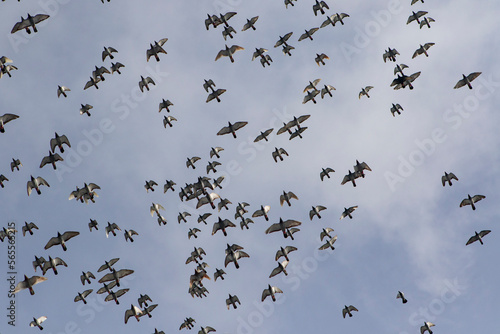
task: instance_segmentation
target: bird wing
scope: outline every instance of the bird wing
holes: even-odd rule
[[[42,160],[40,165],[39,168],[41,168],[47,164],[50,164],[51,162],[51,160],[49,156],[45,156]]]
[[[476,195],[472,197],[472,202],[475,203],[485,198],[485,196],[481,195]]]
[[[427,50],[432,46],[436,44],[434,43],[428,43],[424,44],[423,48],[426,50]]]
[[[320,29],[317,27],[313,28],[312,28],[308,31],[309,35],[312,35],[318,30]]]
[[[125,312],[125,324],[127,323],[128,319],[132,316],[134,316],[134,311],[130,309],[127,309]]]
[[[57,257],[54,260],[54,262],[56,266],[58,265],[62,265],[66,267],[67,267],[67,265],[61,258]]]
[[[269,288],[268,290],[267,288],[263,290],[262,296],[261,300],[264,301],[267,296],[271,295],[271,291],[270,293]]]
[[[465,205],[470,205],[471,203],[471,202],[468,198],[461,201],[463,202],[460,203],[460,207],[467,206]]]
[[[462,87],[466,85],[466,81],[463,79],[462,79],[458,81],[454,87],[454,89],[457,89]]]
[[[224,49],[225,50],[220,50],[217,55],[215,59],[215,61],[216,61],[221,58],[221,57],[226,56],[226,57],[230,55],[229,54],[228,51]]]
[[[29,197],[31,193],[33,188],[35,188],[35,187],[34,183],[30,180],[28,181],[27,182],[27,192]],[[12,166],[12,163],[11,164]]]
[[[299,38],[298,41],[301,41],[307,38],[308,38],[308,34],[307,33],[303,33]]]
[[[51,16],[44,14],[39,14],[32,17],[34,23],[36,24],[44,20],[45,20]]]
[[[39,185],[44,185],[48,187],[50,187],[50,186],[47,182],[46,180],[41,177],[37,177],[36,180],[37,181]]]
[[[233,124],[233,127],[234,131],[235,131],[243,127],[249,123],[245,121],[239,121],[241,122],[237,122]]]
[[[341,181],[341,185],[342,185],[350,181],[350,179],[349,175],[345,175],[342,182]]]
[[[274,232],[281,231],[281,225],[278,223],[274,223],[276,224],[273,224],[266,229],[266,234],[272,233]]]
[[[472,81],[478,77],[482,72],[474,72],[470,74],[467,77],[468,80],[471,81]]]
[[[62,239],[65,241],[67,241],[72,238],[80,234],[79,232],[75,231],[68,231],[62,234]]]
[[[18,31],[30,26],[29,21],[25,19],[21,21],[16,23],[13,28],[12,27],[11,34],[12,34]]]
[[[45,246],[44,249],[46,250],[51,247],[55,245],[56,245],[60,244],[59,239],[56,237],[52,237]]]
[[[282,207],[285,201],[285,196],[284,195],[280,195],[280,204]]]
[[[122,278],[123,277],[131,274],[134,273],[134,270],[124,269],[122,269],[118,271],[117,270],[116,274],[118,278]]]
[[[484,237],[485,236],[491,232],[491,230],[481,230],[483,231],[479,232],[480,237]]]
[[[301,223],[300,221],[292,220],[288,219],[290,220],[286,220],[283,224],[283,225],[285,228],[289,228],[299,226],[301,225]]]
[[[283,155],[289,156],[287,152],[282,148],[281,148],[278,150],[280,154],[285,154]],[[296,199],[298,199],[297,197]],[[290,193],[289,194],[290,196]]]
[[[221,230],[221,227],[219,223],[217,222],[215,222],[213,226],[212,233],[213,236],[220,228]]]
[[[282,272],[282,270],[281,266],[277,266],[279,267],[274,268],[271,273],[269,277],[269,278],[273,277]]]
[[[220,130],[219,131],[217,134],[218,135],[222,135],[226,134],[231,133],[231,130],[229,126],[226,126],[224,127]]]
[[[230,53],[233,54],[237,51],[242,50],[244,50],[244,48],[240,46],[236,45],[233,45],[229,50]]]
[[[421,48],[420,48],[416,50],[413,55],[412,58],[413,59],[418,56],[418,55],[422,53],[422,52]]]

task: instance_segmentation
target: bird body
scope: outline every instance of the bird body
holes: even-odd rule
[[[359,94],[359,98],[360,100],[363,95],[364,95],[368,97],[369,99],[370,97],[368,93],[369,91],[370,90],[375,87],[371,86],[367,86],[363,88],[362,88]]]
[[[135,307],[132,303],[131,306],[131,308],[126,310],[125,313],[125,324],[126,324],[129,318],[133,316],[134,317],[136,318],[137,322],[140,322],[139,317],[143,315],[143,313],[141,309],[136,306]]]
[[[97,278],[91,273],[93,272],[88,271],[86,272],[82,271],[82,275],[80,275],[80,278],[82,285],[85,285],[85,283],[91,284],[90,278],[95,279]]]
[[[420,43],[420,46],[414,53],[412,57],[412,59],[416,57],[421,54],[424,54],[427,58],[428,56],[427,50],[432,46],[436,44],[434,43],[427,43],[422,46]]]
[[[22,233],[24,237],[27,231],[30,235],[33,235],[33,233],[32,229],[38,229],[36,230],[40,229],[32,222],[29,223],[25,222],[25,224],[22,228]]]
[[[353,212],[359,207],[357,206],[351,206],[353,207],[345,208],[344,207],[344,211],[341,216],[340,219],[341,220],[346,217],[350,217],[348,218],[352,219],[352,212]]]
[[[45,275],[48,270],[51,268],[56,276],[58,273],[56,266],[62,265],[66,267],[67,267],[67,264],[60,258],[59,257],[53,258],[50,255],[48,259],[44,264],[44,266],[42,270],[42,274]]]
[[[166,109],[167,112],[170,112],[169,107],[174,105],[171,101],[167,99],[168,100],[162,99],[162,102],[159,103],[159,111],[160,113],[162,109]]]
[[[52,165],[54,170],[56,170],[56,167],[55,162],[60,161],[64,161],[64,159],[58,154],[57,153],[53,154],[53,153],[49,151],[49,155],[44,157],[41,162],[40,167],[41,168],[47,164],[51,164]]]
[[[38,14],[34,16],[31,16],[28,12],[26,20],[22,17],[21,16],[21,21],[17,22],[14,26],[11,31],[11,34],[23,29],[29,34],[31,34],[30,28],[32,28],[35,34],[38,31],[36,27],[36,24],[49,18],[51,16],[44,14]]]
[[[412,11],[412,15],[410,15],[408,19],[406,24],[408,24],[412,22],[412,21],[416,21],[420,26],[420,18],[428,13],[427,11],[419,11],[415,13],[416,12]]]
[[[29,289],[31,295],[34,295],[35,293],[33,289],[33,286],[39,283],[43,282],[47,280],[47,278],[42,276],[33,276],[29,279],[25,274],[24,276],[24,280],[19,282],[16,286],[14,290],[14,294],[20,291],[25,289]]]
[[[152,206],[150,208],[150,212],[151,216],[153,216],[155,212],[158,216],[161,216],[159,212],[160,208],[161,210],[165,210],[163,206],[157,203],[152,203]]]
[[[473,89],[472,88],[471,82],[477,78],[482,72],[473,72],[466,76],[463,74],[462,73],[463,78],[457,82],[457,83],[454,87],[454,89],[457,89],[466,85],[469,89]]]
[[[427,331],[430,333],[428,334],[433,334],[433,333],[430,328],[431,327],[435,326],[436,325],[430,322],[424,322],[424,325],[420,327],[421,334],[423,334]]]
[[[60,95],[62,95],[66,98],[67,96],[66,91],[70,91],[72,90],[65,86],[58,86],[57,94],[57,95],[59,99]]]
[[[342,311],[343,316],[345,319],[346,314],[348,314],[350,318],[351,316],[352,318],[352,313],[350,312],[354,311],[358,311],[355,306],[349,305],[351,306],[345,306],[343,310]]]
[[[449,173],[445,172],[445,174],[441,177],[443,188],[448,181],[448,183],[451,187],[452,185],[452,184],[451,180],[453,179],[458,181],[458,179],[455,175],[454,173]]]
[[[272,156],[275,162],[277,162],[278,157],[282,162],[284,160],[283,155],[289,156],[288,155],[288,153],[283,148],[279,148],[275,147],[275,151],[273,153],[272,151]]]
[[[220,50],[215,59],[215,61],[216,61],[222,57],[229,57],[231,62],[234,63],[234,59],[233,56],[237,51],[244,50],[244,48],[240,46],[236,45],[231,45],[233,46],[229,47],[226,45],[224,50]]]
[[[396,55],[400,55],[398,51],[395,49],[391,49],[389,46],[388,51],[387,49],[383,55],[383,57],[384,63],[385,63],[387,59],[394,62],[396,61]]]
[[[279,222],[271,225],[268,229],[266,229],[265,233],[268,234],[273,232],[282,231],[284,237],[286,238],[289,236],[286,230],[287,229],[301,225],[301,221],[291,220],[291,219],[284,221],[283,221],[281,217]]]
[[[104,61],[106,57],[109,57],[110,59],[114,59],[114,56],[111,54],[118,52],[117,50],[112,47],[104,47],[104,51],[102,53],[102,61]]]
[[[398,104],[394,104],[393,102],[391,109],[390,110],[394,118],[396,112],[399,116],[401,114],[400,109],[401,111],[405,110],[401,107],[401,105],[397,103]]]
[[[372,171],[368,165],[364,162],[360,163],[357,159],[356,161],[356,165],[354,167],[354,172],[363,178],[365,177],[364,170]]]
[[[403,293],[404,292],[398,291],[398,293],[396,297],[397,298],[398,298],[402,299],[402,303],[404,304],[407,303],[407,300],[404,295]]]
[[[435,20],[433,18],[429,17],[424,17],[422,21],[420,23],[420,29],[425,26],[428,26],[426,27],[431,28],[430,23],[431,22],[435,22]]]
[[[257,217],[264,216],[265,220],[268,221],[269,219],[268,215],[267,214],[270,210],[270,206],[263,206],[261,205],[260,209],[256,210],[252,215],[253,218]]]
[[[331,168],[327,167],[328,168],[322,168],[322,171],[320,173],[320,178],[322,182],[324,178],[325,177],[330,178],[329,173],[334,172],[336,171]]]
[[[270,278],[275,276],[282,272],[287,276],[288,274],[286,270],[286,268],[289,262],[288,260],[285,260],[281,262],[278,262],[278,266],[272,270],[272,271],[269,277]]]
[[[355,179],[359,177],[360,176],[356,173],[353,173],[349,170],[347,175],[345,175],[341,184],[342,185],[348,182],[352,182],[354,188],[355,187],[356,187]]]
[[[164,38],[159,41],[160,42],[155,41],[154,44],[150,43],[150,47],[146,52],[147,62],[149,62],[150,56],[154,56],[156,61],[158,62],[160,61],[158,53],[168,54],[167,53],[162,47],[168,39],[169,38]]]
[[[268,288],[263,291],[261,300],[262,302],[269,296],[271,296],[273,302],[277,301],[276,300],[275,294],[278,293],[283,293],[283,291],[277,287],[276,286],[272,286],[269,284],[268,283]]]
[[[315,62],[316,62],[318,66],[322,65],[326,65],[325,64],[324,60],[326,59],[330,59],[326,54],[322,53],[323,54],[316,54]]]
[[[116,236],[116,234],[115,230],[117,230],[121,231],[121,229],[116,223],[112,223],[108,222],[108,224],[105,228],[106,237],[108,238],[109,237],[109,233],[113,234],[113,236]]]
[[[326,243],[319,247],[319,250],[324,250],[328,248],[329,248],[333,250],[336,248],[332,245],[336,242],[337,238],[337,236],[333,236],[335,237],[330,238]]]
[[[317,27],[306,30],[305,29],[305,33],[304,33],[299,37],[298,41],[301,41],[308,38],[312,41],[313,40],[312,35],[320,28],[315,28]]]
[[[74,302],[83,301],[84,304],[87,304],[87,302],[85,298],[86,297],[93,291],[93,289],[89,289],[82,292],[83,293],[78,292],[77,296],[74,298]]]
[[[218,222],[214,223],[212,231],[212,235],[213,235],[219,230],[221,230],[223,232],[224,236],[227,236],[226,228],[229,227],[236,227],[236,225],[227,219],[224,219],[224,220],[219,217],[219,218]]]
[[[333,238],[330,236],[330,232],[331,232],[335,231],[331,228],[323,228],[321,233],[320,234],[320,239],[322,242],[324,238],[326,237]]]
[[[62,145],[65,144],[69,147],[71,147],[71,145],[66,135],[59,136],[56,132],[55,135],[55,137],[50,140],[50,145],[52,153],[55,153],[55,148],[58,147],[61,153],[64,153],[64,149]]]
[[[117,72],[119,74],[121,74],[120,69],[121,68],[126,66],[119,62],[115,62],[117,63],[111,63],[110,70],[111,68],[111,74],[114,74],[112,73]]]
[[[289,205],[287,206],[291,206],[290,200],[293,199],[299,200],[298,199],[298,197],[292,192],[291,191],[287,192],[283,191],[282,195],[280,195],[280,204],[282,207],[285,202]]]
[[[114,291],[110,291],[108,295],[105,298],[106,303],[108,301],[114,300],[117,306],[119,303],[118,298],[130,290],[127,287],[127,289],[121,289],[115,292]]]
[[[80,111],[80,115],[86,114],[90,117],[91,115],[89,111],[89,110],[93,108],[93,106],[88,104],[83,105],[82,103],[81,106],[81,107],[79,111]]]
[[[109,269],[111,272],[113,268],[111,267],[120,259],[118,258],[114,258],[109,261],[105,261],[105,264],[100,266],[97,272],[101,272],[107,269]]]
[[[150,77],[149,76],[145,78],[142,76],[141,75],[141,79],[138,84],[139,84],[140,91],[143,92],[145,87],[148,92],[150,90],[149,85],[149,84],[156,85],[153,79]]]
[[[44,249],[46,250],[55,245],[61,244],[63,251],[67,251],[66,242],[67,241],[81,233],[74,231],[67,231],[62,234],[61,235],[58,231],[56,237],[52,237],[45,246]]]
[[[109,281],[114,281],[116,282],[116,286],[118,287],[120,286],[119,279],[123,277],[127,276],[133,273],[134,271],[135,270],[123,269],[117,271],[113,268],[112,268],[110,273],[106,274],[97,282],[101,283]]]
[[[125,230],[124,233],[125,239],[126,241],[131,240],[129,241],[134,242],[134,240],[132,236],[135,235],[140,235],[137,232],[131,229],[132,230]]]
[[[475,195],[471,197],[468,193],[468,198],[464,199],[460,204],[460,208],[461,207],[468,205],[472,205],[471,206],[474,211],[476,209],[474,203],[475,203],[485,198],[485,196],[483,195]]]
[[[323,206],[319,205],[317,206],[313,206],[309,213],[310,220],[312,221],[312,220],[314,216],[318,216],[319,219],[321,219],[321,216],[319,212],[323,210],[326,210],[327,208]]]
[[[236,137],[237,139],[235,131],[236,132],[239,129],[243,127],[249,123],[245,121],[239,121],[232,124],[230,123],[232,122],[228,122],[228,126],[223,127],[217,134],[218,135],[222,135],[231,133],[235,139]]]
[[[285,247],[280,247],[275,256],[275,260],[278,261],[279,258],[284,257],[286,261],[289,261],[288,254],[293,251],[295,251],[298,249],[295,247],[291,246],[287,246]]]
[[[469,238],[469,239],[466,244],[467,245],[468,245],[476,241],[479,241],[482,246],[483,244],[482,238],[491,232],[490,230],[483,230],[479,232],[479,233],[475,231],[475,235]]]
[[[229,296],[226,300],[227,309],[229,310],[231,305],[235,309],[237,309],[237,304],[240,304],[241,306],[241,303],[236,295],[232,296],[230,293]]]
[[[247,19],[247,23],[244,24],[242,31],[245,31],[251,28],[253,29],[251,30],[256,30],[255,26],[254,26],[257,21],[259,17],[260,16],[256,16],[249,19]]]
[[[43,330],[43,327],[41,325],[47,318],[46,316],[42,316],[38,318],[33,318],[33,321],[30,322],[30,327],[37,327],[41,330]]]

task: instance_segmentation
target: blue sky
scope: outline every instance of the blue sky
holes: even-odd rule
[[[493,264],[498,253],[494,223],[497,217],[498,113],[500,82],[497,37],[499,4],[495,1],[428,1],[410,6],[410,1],[328,1],[327,15],[349,13],[344,25],[322,27],[310,40],[297,41],[304,30],[320,26],[327,16],[312,14],[313,1],[299,0],[286,9],[283,2],[229,0],[168,2],[162,1],[49,1],[23,2],[3,1],[0,28],[1,55],[10,58],[18,70],[0,79],[2,113],[14,113],[21,117],[7,124],[1,138],[0,172],[10,179],[0,191],[2,226],[14,221],[19,231],[26,220],[40,227],[33,236],[16,235],[16,282],[35,274],[31,264],[35,256],[61,257],[69,266],[46,274],[48,280],[36,286],[34,296],[23,290],[16,295],[16,327],[9,326],[4,315],[0,324],[1,333],[26,333],[32,317],[47,316],[43,333],[81,333],[112,330],[128,333],[176,332],[186,316],[197,320],[193,332],[210,325],[220,333],[240,334],[313,331],[417,333],[424,321],[433,321],[435,333],[494,332],[500,290],[495,289],[500,274]],[[214,192],[234,203],[220,212],[179,200],[178,188],[205,175],[211,147],[223,146],[218,172],[208,177],[226,176],[225,184]],[[119,306],[95,294],[102,284],[81,285],[79,275],[88,269],[100,279],[97,268],[115,256],[120,258],[114,268],[135,270],[122,284],[131,290],[120,298]],[[187,291],[194,264],[183,264],[195,246],[204,248],[211,281],[203,281],[210,294],[205,298],[191,298]],[[406,74],[422,71],[412,90],[392,90],[394,62],[383,63],[382,54],[389,47],[398,49],[397,63],[409,65]],[[113,61],[123,62],[122,74],[107,75],[98,88],[83,89],[96,65],[109,67],[112,61],[100,59],[104,45],[118,50]],[[38,168],[55,133],[67,135],[73,147],[64,151],[56,172],[49,166]],[[238,202],[249,202],[247,218],[262,205],[271,205],[270,222],[256,217],[249,230],[241,230],[233,212]],[[125,310],[146,292],[158,306],[147,319],[123,321]],[[304,86],[316,78],[336,88],[332,97],[317,98],[317,104],[302,104]],[[222,26],[205,30],[205,15],[237,11],[229,23],[238,33],[226,42],[221,36]],[[289,275],[269,278],[277,249],[290,244],[299,249],[290,255]],[[27,14],[47,13],[52,17],[38,25],[38,34],[9,33],[16,22]],[[283,123],[301,115],[310,115],[302,139],[289,140],[286,134],[275,135]],[[263,232],[280,218],[303,222],[293,241],[277,233],[267,235]],[[240,260],[240,269],[223,268],[225,243],[242,245],[251,258]],[[96,203],[83,204],[66,198],[86,181],[98,184]],[[357,160],[366,162],[372,169],[356,186],[339,184]],[[42,249],[56,232],[79,231],[80,235],[69,241],[67,253],[59,247]],[[334,252],[318,251],[320,231],[330,226],[338,237]],[[207,102],[202,80],[211,78],[219,88],[227,89],[219,102]],[[406,22],[412,11],[425,10],[435,20],[430,29]],[[165,98],[174,103],[169,114],[179,120],[166,130],[157,106]],[[27,197],[25,186],[31,175],[44,177],[51,186]],[[218,216],[234,221],[239,227],[228,229],[228,236],[210,233]],[[160,227],[148,212],[152,202],[163,204],[168,225]],[[145,59],[149,44],[168,37],[159,61]],[[215,135],[228,122],[248,121],[236,137]],[[213,61],[225,44],[242,46],[233,64],[226,58]],[[452,89],[460,77],[472,72],[482,72],[472,88]],[[283,290],[276,303],[259,301],[268,283]],[[251,59],[254,49],[266,48],[273,61],[268,68]],[[475,211],[458,206],[467,195],[486,195]],[[273,44],[291,31],[292,56],[285,55]],[[278,205],[281,192],[292,191],[300,198],[291,207]],[[475,231],[491,229],[483,244],[464,245]],[[7,288],[7,242],[1,251],[2,289]],[[72,302],[78,291],[94,288],[89,305]],[[151,76],[156,82],[149,92],[139,92],[139,76]],[[104,228],[109,220],[123,229],[116,237],[105,238]],[[428,56],[411,57],[420,44],[434,42]],[[442,188],[441,177],[445,171],[455,173],[460,180]],[[227,294],[237,295],[242,303],[236,310],[225,308]],[[275,128],[268,142],[252,143],[261,130]],[[308,220],[312,205],[327,206],[320,219]],[[274,163],[271,153],[282,146],[289,154],[282,162]],[[343,305],[355,305],[359,310],[352,318],[342,319]],[[338,220],[345,207],[359,205],[352,219]],[[248,18],[259,15],[255,30],[240,31]],[[124,229],[138,231],[134,243],[124,242]],[[326,53],[330,59],[319,68],[314,61],[317,53]],[[228,272],[224,281],[212,281],[216,267]],[[20,171],[10,172],[10,159],[19,158],[23,164]],[[175,192],[161,192],[166,179],[176,181]],[[143,186],[146,180],[155,180],[160,186],[147,194]],[[68,98],[57,98],[57,85],[69,86]],[[391,103],[399,103],[405,110],[394,118],[390,112]],[[195,170],[185,168],[186,158],[199,155]],[[329,166],[336,171],[321,183],[319,172]],[[92,104],[91,117],[79,114],[80,104]],[[178,212],[191,212],[188,223],[177,224]],[[188,228],[201,228],[198,239],[187,239]],[[196,222],[197,216],[211,211],[207,226]],[[357,96],[364,86],[373,86],[369,98]],[[88,232],[89,219],[97,219],[100,230]],[[400,289],[410,301],[404,305],[395,296]],[[0,304],[4,311],[10,301],[2,292]]]

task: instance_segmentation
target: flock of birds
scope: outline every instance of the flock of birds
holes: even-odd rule
[[[233,219],[238,220],[241,230],[249,229],[256,219],[270,220],[269,213],[272,207],[268,203],[256,205],[251,216],[248,209],[249,203],[239,202],[235,205],[228,199],[218,194],[224,184],[224,176],[216,176],[222,163],[216,160],[208,160],[205,169],[207,175],[199,175],[196,180],[179,187],[178,195],[181,201],[194,201],[196,209],[207,208],[206,204],[219,213],[228,212],[231,205],[235,207]],[[112,290],[120,287],[120,279],[135,272],[130,269],[114,269],[119,258],[113,258],[99,267],[96,272],[108,272],[96,281],[102,285],[95,293],[106,294],[105,301],[113,301],[119,306],[119,298],[129,292],[129,288]],[[211,278],[207,270],[209,266],[202,258],[207,254],[202,247],[195,247],[184,263],[195,265],[193,274],[189,277],[188,292],[192,297],[205,298],[209,292],[202,280]],[[14,293],[27,289],[31,295],[35,295],[34,286],[47,280],[45,275],[51,271],[58,276],[57,266],[68,266],[62,258],[50,256],[46,259],[35,255],[33,266],[35,273],[38,267],[44,276],[24,275],[24,279],[17,283]],[[313,15],[327,15],[321,26],[305,30],[297,41],[313,40],[313,34],[324,27],[349,24],[343,21],[351,16],[345,13],[326,14],[329,7],[325,1],[314,0]],[[66,135],[56,134],[49,142],[50,151],[41,160],[40,169],[49,164],[56,171],[58,162],[63,162],[64,146],[71,147],[70,141]],[[232,39],[237,32],[229,23],[236,11],[217,15],[209,15],[205,21],[206,29],[222,27],[223,40]],[[159,304],[148,305],[151,299],[146,293],[138,296],[138,304],[124,310],[124,323],[133,317],[138,321],[144,316],[152,317],[152,312]],[[83,89],[98,88],[98,84],[106,80],[104,75],[121,74],[120,69],[126,66],[119,62],[112,62],[109,67],[96,65]],[[312,115],[295,116],[275,132],[279,135],[287,133],[290,140],[302,137],[308,128],[303,125]],[[281,232],[285,240],[294,240],[294,234],[300,231],[301,221],[279,218],[278,222],[272,224],[265,230],[266,234]],[[228,236],[228,229],[238,226],[229,219],[220,217],[213,219],[213,212],[203,212],[196,218],[197,222],[207,225],[213,221],[212,236],[220,231],[224,236]],[[320,78],[308,82],[304,90],[303,104],[311,101],[316,104],[316,95],[332,97],[336,88],[326,84],[320,87]],[[68,198],[84,203],[95,203],[100,187],[91,181],[72,191]],[[396,90],[407,87],[413,89],[413,83],[420,75],[420,71],[406,76],[404,70],[410,66],[398,63],[393,71],[396,77],[390,85]],[[289,254],[298,249],[291,245],[280,246],[275,255],[276,267],[272,269],[269,278],[282,274],[287,275],[286,267],[290,261]],[[38,32],[36,25],[50,17],[46,14],[28,15],[13,26],[11,33],[24,31],[29,34]],[[240,260],[251,257],[242,246],[228,243],[225,251],[224,268],[232,263],[236,269],[240,268]],[[356,188],[356,182],[365,177],[365,171],[373,171],[367,163],[356,160],[352,170],[348,170],[340,184],[350,183]],[[59,245],[66,251],[69,240],[80,235],[78,231],[64,231],[49,239],[43,250]],[[322,243],[318,250],[335,249],[334,245],[338,238],[331,227],[323,227],[319,236]],[[146,52],[147,63],[153,58],[158,62],[161,54],[168,54],[164,48],[167,37],[151,43]],[[206,102],[214,100],[221,103],[221,95],[227,91],[217,87],[212,79],[205,79],[203,87],[208,94]],[[426,11],[413,11],[406,24],[415,22],[422,28],[431,28],[431,22],[435,22]],[[218,136],[229,134],[236,139],[238,131],[248,125],[247,121],[229,122],[217,132]],[[34,189],[39,196],[42,192],[41,186],[51,187],[42,176],[35,177],[31,175],[27,183],[28,197]],[[216,54],[215,61],[227,56],[232,64],[238,52],[246,49],[238,45],[226,46]],[[288,43],[293,33],[291,32],[279,37],[274,47],[281,47],[284,54],[290,56],[295,48]],[[0,59],[0,75],[12,76],[11,72],[18,69],[10,58],[3,55]],[[166,209],[159,203],[151,203],[150,212],[160,226],[167,225],[167,220],[160,212]],[[273,61],[265,48],[256,48],[251,60],[259,58],[263,67],[270,66]],[[482,72],[474,72],[468,75],[463,74],[454,88],[467,87],[472,90],[472,83]],[[276,294],[285,293],[277,286],[268,283],[262,292],[261,301],[269,297],[276,302]],[[299,200],[298,196],[291,191],[284,190],[279,198],[280,205],[292,206],[293,200]],[[467,195],[459,207],[470,205],[475,211],[477,202],[484,199],[484,195]],[[0,117],[0,132],[5,133],[5,124],[22,118],[14,114],[6,113]],[[289,155],[283,147],[276,147],[271,155],[275,163],[283,161]],[[141,76],[138,84],[141,92],[149,91],[151,85],[157,85],[152,78]],[[0,241],[13,239],[17,229],[3,227],[0,231]],[[92,271],[83,270],[80,278],[82,285],[90,284],[97,278]],[[322,218],[320,211],[328,210],[324,205],[314,205],[309,212],[310,220]],[[419,46],[411,58],[421,55],[429,56],[428,51],[435,44],[430,42]],[[258,133],[253,142],[268,141],[275,128],[269,128]],[[102,61],[113,60],[118,51],[108,45],[102,52]],[[383,61],[395,62],[399,52],[392,47],[383,53]],[[241,31],[258,29],[259,15],[247,20]],[[225,306],[236,309],[241,303],[237,295],[229,293]],[[330,167],[325,167],[318,171],[321,182],[330,179],[335,170]],[[108,222],[104,230],[107,238],[122,230],[117,224]],[[465,245],[478,241],[483,245],[483,239],[491,230],[476,232]],[[22,229],[22,235],[37,233],[38,227],[32,222],[26,222]],[[75,296],[73,301],[87,303],[86,299],[95,289],[86,289]],[[199,166],[200,156],[187,157],[186,167],[195,170]],[[339,218],[353,219],[353,213],[359,207],[355,205],[344,209]],[[178,223],[192,223],[191,213],[184,211],[177,215]],[[67,98],[72,89],[60,84],[57,88],[57,97]],[[352,317],[357,308],[352,305],[345,305],[341,310],[343,317]],[[453,173],[445,172],[441,184],[452,186],[452,180],[459,181]],[[132,229],[123,229],[125,241],[133,242],[138,233]],[[220,159],[224,148],[212,147],[209,153],[210,159]],[[187,316],[180,325],[179,330],[193,328],[194,318]],[[159,185],[153,180],[146,180],[144,187],[147,193],[154,192]],[[33,317],[29,325],[41,329],[46,316]],[[163,99],[159,104],[159,112],[165,109],[168,114],[173,104],[169,99]],[[176,191],[176,183],[172,180],[166,180],[163,189],[164,193]],[[187,233],[188,239],[197,239],[201,229],[190,226]],[[225,279],[226,271],[216,267],[213,276],[214,281]],[[359,93],[359,100],[364,96],[369,99],[373,86],[364,86]],[[19,159],[13,158],[11,164],[11,172],[16,173],[23,165]],[[324,53],[316,54],[315,62],[321,67],[329,57]],[[171,127],[177,119],[172,116],[164,116],[162,125]],[[433,323],[425,321],[420,329],[421,333],[432,332]],[[393,103],[390,110],[393,116],[404,110],[399,103]],[[91,104],[81,104],[80,114],[90,116]],[[90,217],[89,231],[99,230],[99,223]],[[0,173],[0,187],[7,187],[8,177]],[[204,326],[197,333],[204,334],[217,330],[209,326]],[[397,291],[396,298],[401,299],[404,305],[408,302],[403,292]],[[294,0],[285,0],[285,6],[294,6]],[[424,1],[411,0],[412,5]],[[211,173],[215,175],[213,179],[207,176]],[[164,333],[155,328],[155,333]]]

